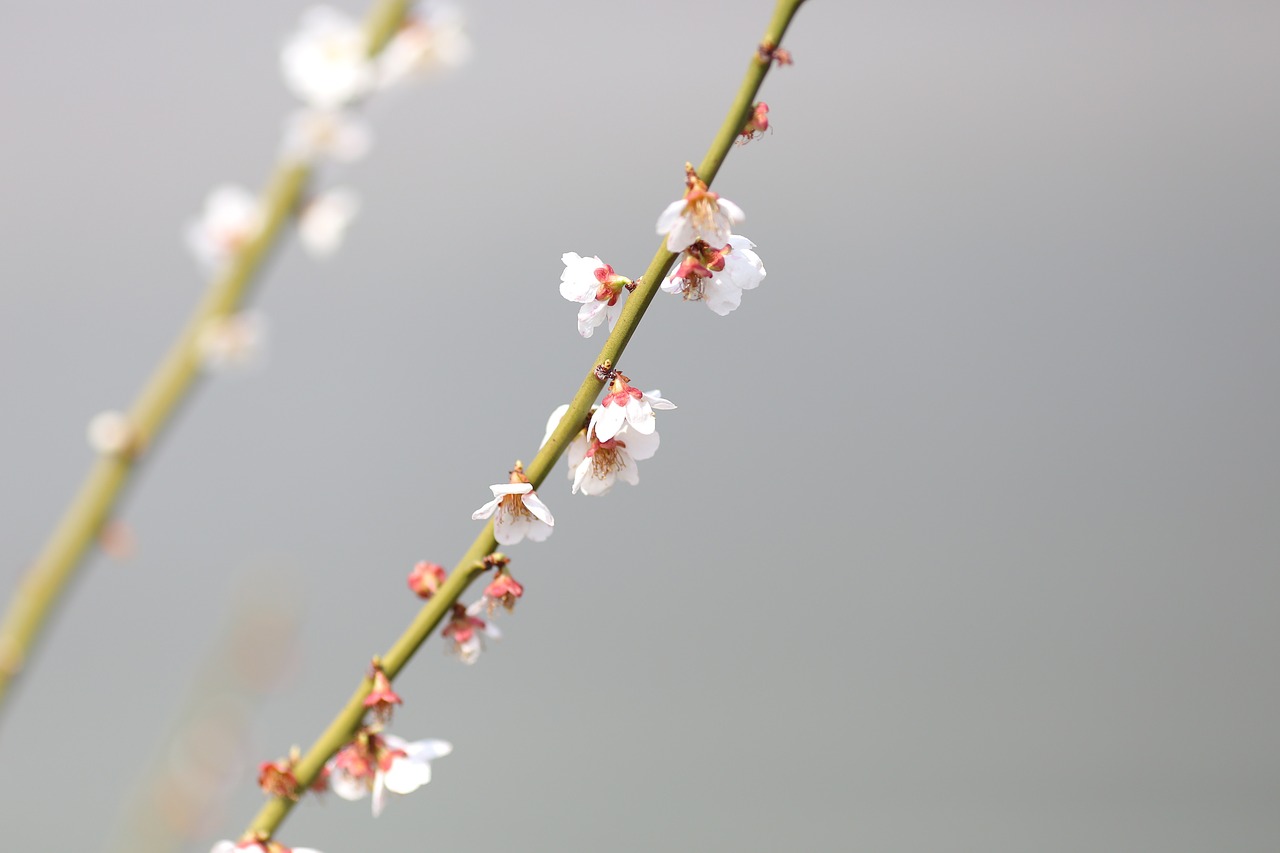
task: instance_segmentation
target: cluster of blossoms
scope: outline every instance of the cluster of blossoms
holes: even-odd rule
[[[402,795],[410,793],[431,782],[431,760],[451,754],[452,746],[446,740],[426,739],[412,742],[383,731],[394,709],[402,703],[376,657],[372,665],[372,687],[363,704],[370,717],[354,735],[323,767],[308,789],[317,793],[330,790],[345,800],[358,800],[371,795],[373,816],[379,816],[385,807],[388,793]],[[260,764],[258,784],[268,795],[295,800],[303,793],[295,772],[300,755],[295,746],[286,758]],[[228,853],[235,850],[258,850],[262,853],[289,853],[289,849],[258,835],[251,834],[236,842],[223,841],[214,846],[213,853]]]
[[[326,163],[352,163],[366,156],[372,145],[372,129],[357,110],[371,97],[412,78],[460,65],[471,53],[460,15],[451,7],[433,5],[414,8],[383,48],[373,52],[363,25],[338,10],[320,5],[305,12],[298,29],[286,40],[281,52],[281,68],[286,85],[304,104],[287,118],[279,154],[285,163],[313,168]],[[243,187],[229,184],[216,187],[207,197],[201,216],[186,228],[186,243],[207,274],[218,275],[264,232],[268,214],[259,198]],[[359,198],[347,188],[334,187],[311,195],[297,209],[297,233],[304,249],[320,259],[337,251],[359,208]],[[210,369],[251,364],[264,335],[261,319],[249,317],[215,319],[202,332],[196,346],[205,366]]]
[[[657,223],[657,233],[666,235],[668,251],[680,253],[675,270],[660,286],[664,292],[682,295],[685,300],[702,301],[716,314],[725,316],[740,306],[743,290],[755,289],[767,274],[759,257],[753,250],[756,245],[745,237],[732,233],[733,227],[746,217],[738,206],[710,191],[690,166],[686,166],[686,195],[663,211]]]
[[[524,588],[509,572],[510,559],[502,553],[493,553],[483,560],[484,569],[496,569],[495,577],[486,587],[480,599],[469,606],[455,603],[450,610],[450,616],[440,634],[448,641],[446,651],[466,664],[475,664],[484,648],[484,639],[499,640],[502,632],[491,621],[495,610],[500,606],[509,612],[513,611],[516,603],[523,595]],[[446,578],[444,567],[428,562],[419,562],[411,571],[408,580],[409,587],[421,598],[430,599],[436,594]]]

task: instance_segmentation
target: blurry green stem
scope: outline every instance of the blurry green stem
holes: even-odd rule
[[[197,341],[209,321],[232,314],[243,303],[253,280],[299,206],[312,172],[307,165],[284,161],[277,168],[262,197],[264,223],[260,233],[239,252],[225,270],[215,277],[185,327],[140,393],[127,415],[137,452],[100,456],[34,563],[26,570],[0,624],[0,708],[8,696],[13,680],[22,669],[41,630],[111,514],[141,460],[156,441],[200,375]],[[383,0],[370,12],[365,25],[372,56],[380,51],[402,22],[410,4],[407,0]]]
[[[539,487],[578,431],[604,385],[595,374],[595,367],[606,362],[616,365],[676,256],[667,250],[664,242],[653,258],[635,292],[626,300],[623,312],[555,431],[524,470],[534,487]],[[497,545],[490,520],[432,598],[421,609],[407,629],[380,660],[384,673],[392,679],[397,675],[478,576],[485,572],[484,558],[495,551]],[[365,715],[363,703],[373,684],[367,676],[331,723],[293,768],[301,790],[305,790],[314,780],[326,761],[351,739]],[[709,185],[747,120],[761,84],[772,62],[761,53],[756,53],[723,124],[696,174]],[[287,798],[273,797],[265,803],[245,832],[270,838],[295,804]],[[777,47],[802,0],[779,0],[761,45]]]

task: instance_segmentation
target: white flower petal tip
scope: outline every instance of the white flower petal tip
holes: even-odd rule
[[[298,224],[299,237],[304,247],[314,256],[323,258],[332,255],[341,245],[347,229],[359,210],[359,198],[353,193],[344,189],[332,189],[314,198],[302,211]]]
[[[368,93],[375,81],[375,69],[368,57],[368,48],[363,29],[359,23],[331,7],[314,7],[304,14],[300,28],[286,42],[281,53],[281,64],[286,84],[296,96],[313,107],[331,109],[353,102]]]

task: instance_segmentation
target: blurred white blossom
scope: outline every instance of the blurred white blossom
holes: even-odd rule
[[[375,68],[368,55],[368,44],[362,25],[342,12],[327,6],[316,6],[304,13],[299,29],[289,37],[282,50],[281,61],[285,82],[295,95],[313,107],[333,109],[356,100],[369,91],[375,81]]]
[[[245,246],[260,233],[264,222],[263,209],[257,197],[242,187],[234,185],[221,185],[214,188],[207,197],[200,218],[187,226],[186,243],[198,260],[207,270],[216,271],[242,251]]]

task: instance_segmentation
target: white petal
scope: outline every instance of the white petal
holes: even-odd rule
[[[726,279],[717,276],[707,283],[704,290],[704,301],[708,308],[720,316],[725,316],[740,306],[742,297],[742,289]]]
[[[662,291],[673,294],[679,294],[683,292],[684,288],[684,283],[683,279],[678,278],[673,274],[664,280],[660,287]]]
[[[583,433],[579,433],[571,442],[567,450],[566,457],[570,469],[569,478],[572,481],[575,477],[573,472],[586,457],[588,446],[587,439]]]
[[[494,497],[494,499],[486,503],[481,507],[472,513],[471,519],[476,520],[487,519],[493,515],[499,504],[501,499],[500,497]]]
[[[458,644],[457,653],[461,662],[467,665],[472,665],[477,661],[482,650],[482,646],[478,637],[474,635],[471,639],[463,643]]]
[[[613,471],[607,471],[603,477],[595,476],[593,470],[593,475],[586,478],[582,484],[582,493],[589,496],[602,496],[608,493],[612,488],[617,477]]]
[[[720,211],[725,214],[730,221],[735,224],[745,220],[745,214],[741,208],[727,199],[720,197],[717,201]]]
[[[544,541],[550,536],[553,531],[553,527],[546,523],[535,519],[530,521],[526,534],[531,541],[538,542]]]
[[[495,623],[491,620],[486,622],[484,627],[480,629],[489,639],[500,640],[502,637],[502,632]],[[534,523],[531,528],[538,525]]]
[[[407,757],[394,759],[385,774],[379,774],[383,779],[387,790],[397,794],[408,794],[431,781],[431,769],[428,759],[417,760]]]
[[[649,434],[644,434],[628,430],[618,437],[625,443],[625,450],[630,457],[635,460],[644,460],[654,457],[659,447],[659,434],[655,431]]]
[[[667,249],[672,252],[680,252],[687,248],[699,238],[698,230],[691,217],[686,216],[679,220],[669,233],[667,241]]]
[[[673,410],[677,408],[675,404],[662,397],[660,390],[656,389],[648,392],[644,392],[643,398],[653,409],[660,410]]]
[[[361,799],[370,793],[367,782],[363,779],[358,779],[345,771],[332,768],[329,778],[330,789],[338,796],[346,800],[353,801]]]
[[[347,230],[359,208],[359,200],[355,194],[345,189],[333,189],[313,199],[303,210],[297,224],[299,238],[304,248],[317,257],[326,257],[334,253],[340,246]]]
[[[619,318],[623,308],[623,301],[621,300],[613,305],[607,307],[605,313],[607,318],[610,331],[612,332]]]
[[[582,305],[577,316],[577,325],[580,335],[585,338],[590,338],[594,330],[605,318],[605,312],[607,308],[607,302],[593,301]]]
[[[372,813],[375,818],[381,815],[386,803],[386,798],[385,773],[379,769],[375,775],[372,796]]]
[[[614,404],[600,406],[593,415],[591,422],[591,430],[599,441],[606,441],[614,437],[623,425],[626,419],[626,408]]]
[[[519,543],[525,536],[530,520],[524,516],[514,516],[506,512],[496,515],[494,526],[494,538],[501,545],[511,545]]]
[[[583,482],[593,471],[593,460],[584,456],[571,472],[571,478],[573,482],[571,493],[576,494],[581,489]]]
[[[540,448],[547,443],[565,415],[570,408],[570,404],[563,404],[554,410],[548,419],[543,439],[540,445]]]
[[[626,407],[626,420],[630,427],[641,434],[651,434],[656,428],[656,418],[653,413],[652,408],[646,401],[629,398]]]
[[[549,509],[543,501],[534,493],[532,492],[524,495],[522,499],[525,506],[535,517],[548,525],[554,525],[554,520]]]
[[[525,494],[533,490],[531,483],[519,482],[521,483],[496,484],[490,486],[492,494],[496,497],[500,496]]]
[[[452,753],[453,747],[451,743],[443,740],[435,739],[425,739],[406,744],[403,748],[410,757],[416,760],[433,760],[447,756]]]
[[[616,472],[616,476],[631,485],[638,485],[639,480],[638,471],[638,467],[632,457],[627,451],[622,450],[619,456],[623,464]]]
[[[659,234],[669,234],[683,214],[686,206],[685,199],[680,199],[670,204],[661,214],[657,221],[656,232]]]
[[[210,853],[233,853],[236,849],[236,845],[233,841],[223,840],[216,843],[211,849]]]

